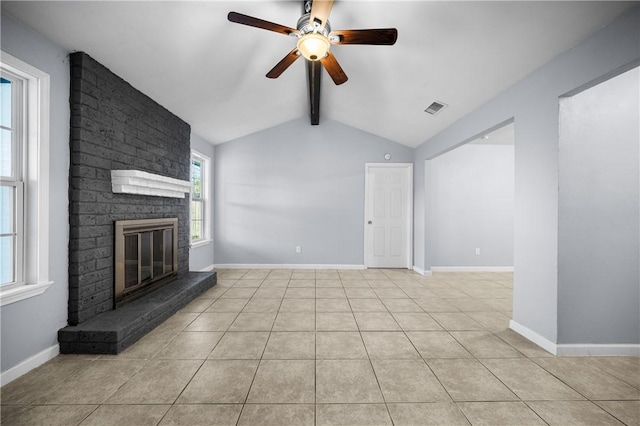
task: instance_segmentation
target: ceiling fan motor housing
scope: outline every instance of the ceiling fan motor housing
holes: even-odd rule
[[[310,22],[310,13],[305,13],[307,14],[302,15],[297,24],[297,28],[301,35],[304,35],[308,33],[316,32],[328,38],[331,31],[330,22],[327,20],[323,28],[319,28],[315,25]]]

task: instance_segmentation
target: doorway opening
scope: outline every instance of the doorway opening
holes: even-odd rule
[[[501,127],[482,133],[467,143],[430,160],[425,163],[425,184],[429,197],[429,222],[432,271],[513,271],[515,190],[515,166],[514,121]]]

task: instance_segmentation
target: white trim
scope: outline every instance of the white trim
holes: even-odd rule
[[[554,343],[532,330],[520,324],[513,320],[509,321],[509,328],[556,356],[640,356],[640,344],[558,344]]]
[[[185,198],[185,193],[191,192],[191,186],[190,182],[137,170],[111,170],[112,193],[123,193],[152,196],[156,196],[174,198]]]
[[[413,248],[413,182],[414,176],[413,163],[365,163],[364,214],[363,223],[364,239],[363,237],[364,252],[363,250],[365,267],[370,267],[370,261],[368,258],[368,253],[369,239],[367,229],[368,219],[369,221],[368,209],[369,177],[369,168],[374,167],[397,168],[403,168],[408,170],[409,174],[407,193],[407,241],[406,245],[407,261],[405,267],[412,270]]]
[[[546,338],[534,331],[524,326],[513,320],[510,320],[509,324],[509,328],[554,355],[557,355],[557,344],[552,342]]]
[[[190,248],[192,249],[196,249],[200,247],[205,246],[211,243],[212,243],[213,240],[209,239],[205,239],[203,240],[198,240],[195,242],[190,244]]]
[[[37,296],[45,292],[53,283],[52,281],[42,283],[21,285],[0,291],[0,306],[4,306],[13,303],[32,297]]]
[[[214,269],[340,269],[361,270],[368,269],[363,265],[333,264],[332,264],[216,264]]]
[[[213,178],[212,167],[212,163],[210,157],[195,149],[191,149],[190,158],[190,181],[194,178],[191,176],[194,157],[201,162],[201,198],[199,199],[202,204],[203,209],[202,213],[203,217],[203,233],[202,238],[193,242],[191,246],[196,248],[212,241],[212,233],[213,223],[211,215],[212,198],[211,193],[211,189],[213,186],[212,176]],[[189,229],[190,233],[189,238],[191,241],[191,211],[190,209]],[[192,193],[192,182],[190,182],[190,193]],[[191,210],[191,202],[189,206]]]
[[[640,344],[557,344],[557,355],[562,356],[640,356]]]
[[[445,267],[432,266],[431,269],[432,272],[513,272],[515,267],[509,266],[443,266]]]
[[[11,303],[43,293],[52,283],[49,278],[49,185],[50,137],[49,133],[50,113],[50,75],[7,53],[2,51],[0,57],[2,68],[24,79],[26,87],[26,124],[26,172],[24,180],[27,186],[25,196],[25,213],[24,274],[23,278],[26,283],[22,288],[14,287],[0,292],[10,294],[8,299],[2,298],[2,304]]]
[[[421,275],[426,276],[431,276],[433,271],[429,270],[426,271],[419,267],[414,265],[413,268],[413,270]]]
[[[30,357],[11,368],[5,371],[0,374],[0,386],[3,386],[9,383],[32,370],[50,360],[56,357],[59,353],[59,345],[54,345]]]
[[[216,265],[212,264],[208,266],[199,270],[199,272],[210,272],[214,270],[215,266]]]

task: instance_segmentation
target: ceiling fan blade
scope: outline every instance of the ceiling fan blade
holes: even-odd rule
[[[228,15],[228,20],[232,22],[263,29],[275,32],[286,35],[289,35],[293,33],[297,33],[299,32],[295,29],[246,15],[235,12],[230,12]]]
[[[316,22],[319,22],[321,28],[325,26],[333,4],[333,0],[312,0],[312,8],[310,14],[310,22],[312,25]]]
[[[326,56],[320,61],[324,67],[333,80],[336,85],[344,84],[348,79],[348,78],[335,57],[329,50]]]
[[[319,61],[307,61],[309,95],[310,115],[310,119],[311,125],[318,125],[319,123],[320,93],[321,75],[321,69],[322,67]]]
[[[297,48],[295,48],[290,52],[272,69],[266,74],[266,77],[271,78],[276,78],[280,76],[287,68],[301,56],[298,52]]]
[[[330,32],[330,37],[338,36],[340,40],[332,43],[335,44],[353,44],[376,45],[394,45],[397,39],[397,29],[393,28],[387,28],[383,29],[372,29],[350,30],[339,30]]]

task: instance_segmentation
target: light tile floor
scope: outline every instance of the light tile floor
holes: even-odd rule
[[[508,329],[512,294],[512,275],[508,273],[436,273],[428,278],[406,270],[218,270],[218,285],[202,295],[119,356],[60,356],[2,388],[2,425],[11,425],[323,425],[502,424],[507,425],[640,424],[640,359],[628,357],[583,358],[555,357]]]

